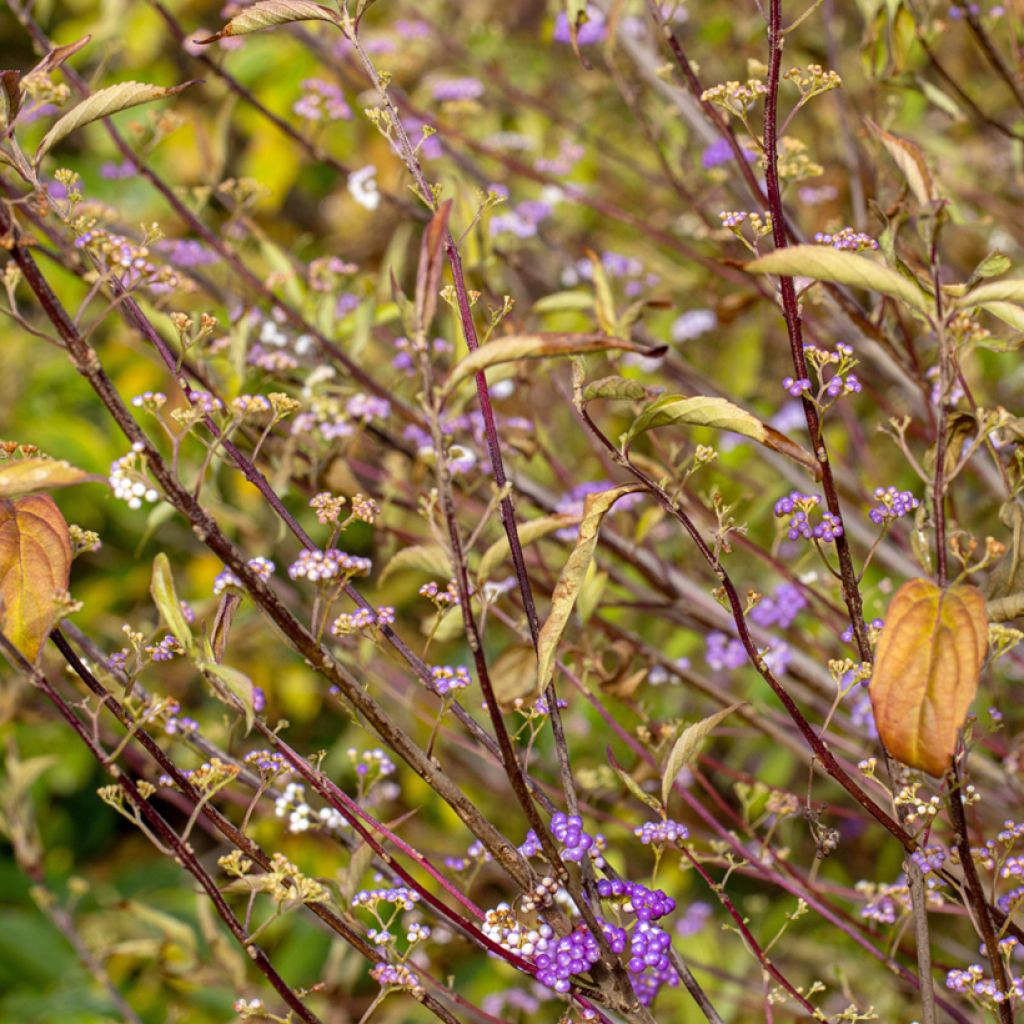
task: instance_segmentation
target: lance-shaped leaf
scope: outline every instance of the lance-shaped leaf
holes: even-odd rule
[[[34,661],[54,624],[60,607],[60,598],[68,589],[72,550],[68,527],[59,509],[49,496],[33,495],[14,500],[0,500],[0,622],[5,636],[27,660]]]
[[[155,557],[151,582],[151,595],[167,627],[186,651],[192,651],[194,644],[191,630],[182,610],[180,602],[177,596],[169,561],[166,554],[161,552]]]
[[[37,166],[48,151],[57,143],[82,126],[129,108],[175,95],[195,83],[191,81],[172,87],[164,87],[131,81],[127,81],[95,92],[61,117],[50,129],[40,142],[34,157]]]
[[[957,300],[957,307],[966,308],[992,303],[1005,302],[1024,303],[1024,279],[1016,278],[1010,278],[1001,280],[990,280],[979,284]]]
[[[1012,327],[1019,331],[1024,331],[1024,306],[1010,302],[994,301],[980,304],[979,308],[983,309]],[[993,348],[998,351],[1009,350],[1019,347],[1019,343],[1012,339],[1003,343],[1001,348],[997,340],[979,342],[984,348]]]
[[[402,570],[414,570],[448,579],[452,574],[451,564],[447,551],[437,543],[428,545],[417,545],[400,549],[385,566],[379,578],[379,584],[383,584],[392,573]]]
[[[61,460],[38,458],[27,458],[0,463],[0,498],[11,498],[57,487],[69,486],[89,479],[89,474]]]
[[[687,726],[676,740],[666,760],[662,778],[662,803],[667,804],[672,787],[681,770],[695,760],[705,740],[723,719],[748,702],[737,702],[700,721]]]
[[[615,400],[641,401],[648,400],[656,396],[658,390],[637,380],[615,376],[609,376],[587,383],[582,389],[582,399],[584,403],[598,399]]]
[[[2,95],[4,107],[4,126],[11,126],[17,118],[21,108],[20,72],[13,70],[2,70],[0,74],[0,91]]]
[[[538,688],[543,691],[552,677],[557,649],[595,551],[601,522],[608,511],[621,497],[643,489],[638,485],[625,485],[589,495],[585,499],[584,510],[575,547],[565,565],[553,592],[551,609],[538,638]]]
[[[211,662],[207,662],[200,665],[201,670],[210,682],[218,696],[227,703],[232,704],[231,697],[242,707],[246,723],[246,732],[251,731],[255,718],[255,699],[254,686],[251,680],[245,673],[225,665]]]
[[[653,357],[664,353],[666,347],[646,348],[626,340],[609,337],[603,334],[543,333],[505,337],[482,346],[455,365],[443,387],[443,395],[449,395],[459,383],[492,366],[519,360],[573,356],[602,351],[618,350],[644,354]]]
[[[976,693],[980,671],[988,648],[988,629],[985,600],[978,588],[964,584],[944,590],[928,579],[915,579],[904,584],[890,602],[879,642],[869,691],[879,736],[892,755],[905,764],[939,777],[950,767],[962,723]]]
[[[924,206],[939,198],[937,190],[923,152],[918,145],[906,139],[886,131],[869,119],[866,119],[867,124],[880,141],[906,179],[909,187],[919,204]]]
[[[912,281],[901,274],[867,257],[850,252],[837,250],[826,245],[798,245],[780,249],[747,263],[745,268],[748,272],[793,277],[807,277],[816,280],[843,284],[899,298],[918,311],[931,312],[932,300]]]
[[[222,38],[250,34],[285,24],[303,21],[324,21],[338,26],[338,16],[324,5],[306,0],[262,0],[246,8],[233,18],[217,34],[197,41],[202,44],[210,44]]]
[[[689,397],[669,395],[656,400],[638,416],[622,439],[623,447],[628,448],[637,437],[648,430],[667,425],[703,426],[733,432],[752,439],[768,448],[792,459],[805,467],[818,479],[821,474],[821,467],[813,454],[785,435],[764,423],[752,414],[725,399],[706,396]]]
[[[574,526],[579,522],[580,516],[570,513],[557,513],[552,515],[529,521],[520,524],[518,532],[520,542],[523,547],[556,531]],[[486,550],[481,559],[477,572],[478,583],[482,584],[503,561],[511,555],[510,546],[507,537],[503,536]]]

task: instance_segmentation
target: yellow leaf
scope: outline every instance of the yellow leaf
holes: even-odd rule
[[[807,244],[787,247],[767,254],[746,264],[745,268],[748,272],[795,277],[808,277],[818,281],[830,281],[900,298],[911,307],[925,313],[932,312],[932,300],[912,280],[876,261],[863,255],[834,249],[829,246]]]
[[[625,340],[618,339],[601,334],[576,334],[543,333],[505,337],[482,346],[456,364],[442,388],[442,395],[449,395],[460,382],[492,366],[517,360],[564,357],[611,350],[618,350],[639,353],[652,357],[664,353],[664,348],[647,348]]]
[[[743,706],[747,702],[738,702],[724,708],[708,717],[685,728],[673,745],[665,764],[662,780],[662,803],[667,804],[672,787],[681,770],[696,758],[706,738],[721,721],[735,710]]]
[[[977,588],[965,584],[943,590],[928,579],[914,579],[901,586],[890,603],[877,650],[875,668],[869,688],[878,734],[892,755],[905,764],[940,777],[949,768],[963,722],[976,693],[980,671],[988,648],[988,627],[984,596]]]
[[[27,458],[0,463],[0,498],[16,497],[55,487],[69,486],[89,479],[89,474],[61,460],[41,458]]]
[[[49,496],[32,495],[13,500],[0,500],[0,618],[5,636],[28,661],[34,661],[54,624],[59,607],[59,598],[68,588],[72,551],[68,527],[59,509]]]
[[[563,569],[553,593],[551,609],[538,638],[538,689],[543,692],[553,674],[556,651],[591,562],[597,543],[600,526],[605,514],[619,498],[643,489],[638,485],[625,485],[589,495],[585,498],[584,511],[576,544]]]
[[[666,395],[653,402],[638,416],[622,439],[626,449],[639,436],[649,430],[669,424],[700,426],[729,431],[752,439],[774,451],[787,456],[805,467],[818,479],[822,470],[815,456],[787,436],[764,423],[748,411],[725,399],[709,396],[690,396]]]

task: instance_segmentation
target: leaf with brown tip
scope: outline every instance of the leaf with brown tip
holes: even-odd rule
[[[0,500],[0,619],[4,634],[28,661],[34,661],[54,624],[60,604],[60,596],[67,591],[72,557],[71,541],[67,525],[55,502],[48,496],[32,495],[13,500]]]
[[[988,624],[984,597],[976,587],[959,584],[944,591],[933,582],[922,578],[906,582],[891,600],[879,642],[869,693],[879,734],[890,753],[904,764],[941,777],[951,764],[959,732],[976,693],[980,672],[988,647]]]

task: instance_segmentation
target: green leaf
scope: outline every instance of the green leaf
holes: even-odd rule
[[[667,804],[672,787],[681,770],[695,760],[706,738],[724,718],[748,702],[742,701],[726,707],[706,718],[685,728],[675,742],[666,760],[662,778],[662,802]]]
[[[607,751],[610,766],[616,775],[630,793],[660,816],[664,814],[664,806],[653,796],[645,792],[637,781],[620,765],[609,747]]]
[[[552,676],[557,649],[595,551],[601,522],[614,503],[626,495],[643,489],[638,485],[626,485],[587,495],[576,544],[565,565],[553,592],[551,609],[538,638],[538,688],[543,692]]]
[[[244,10],[233,18],[216,34],[197,42],[206,45],[225,37],[238,36],[268,29],[279,25],[303,21],[324,21],[335,25],[339,24],[337,15],[326,7],[308,0],[262,0]]]
[[[584,403],[598,399],[640,401],[648,400],[654,397],[652,393],[653,389],[640,381],[616,376],[608,376],[589,383],[583,388],[582,399]]]
[[[484,345],[455,365],[442,389],[442,396],[448,396],[460,382],[492,366],[518,360],[574,356],[588,353],[615,350],[633,352],[653,356],[661,354],[665,348],[649,349],[631,342],[601,334],[538,333],[527,335],[518,335],[502,338]]]
[[[191,630],[182,610],[176,592],[169,561],[167,555],[161,552],[155,557],[151,582],[151,593],[155,603],[165,623],[183,648],[188,652],[194,651],[194,640]]]
[[[587,254],[592,267],[592,276],[595,292],[593,301],[595,314],[600,328],[605,334],[615,334],[617,321],[614,300],[611,288],[600,257],[592,251],[588,250]]]
[[[919,312],[930,313],[932,308],[931,300],[916,284],[899,273],[865,256],[820,245],[798,245],[780,249],[747,263],[745,269],[752,273],[794,277],[799,276],[856,287],[898,298]]]
[[[995,250],[986,255],[973,271],[971,279],[971,288],[979,280],[998,277],[1007,272],[1012,267],[1012,261],[1006,254]]]
[[[638,416],[622,439],[623,448],[627,449],[637,437],[649,430],[666,425],[682,425],[701,426],[733,432],[752,439],[774,451],[787,456],[805,467],[817,478],[821,473],[820,465],[814,455],[785,435],[764,423],[747,411],[725,399],[707,396],[684,396],[668,395],[656,400]]]
[[[413,570],[440,577],[447,581],[452,575],[452,568],[447,551],[437,543],[429,545],[418,545],[401,549],[389,560],[383,569],[378,581],[381,585],[393,572],[404,570]]]
[[[867,124],[878,138],[906,179],[909,187],[920,205],[925,206],[936,200],[939,196],[922,150],[917,144],[886,131],[869,119],[865,119]]]
[[[89,474],[61,460],[41,458],[27,458],[0,463],[0,498],[10,498],[58,487],[69,486],[90,479]]]
[[[164,87],[132,81],[128,81],[97,91],[67,112],[53,125],[43,138],[36,150],[34,160],[37,167],[48,151],[57,143],[82,126],[109,116],[123,110],[178,94],[196,83],[191,81],[172,87]]]
[[[1000,302],[1024,303],[1024,279],[1009,279],[987,281],[971,289],[963,296],[957,300],[956,305],[961,308],[966,308]]]
[[[252,681],[246,674],[234,668],[213,662],[203,662],[201,669],[208,679],[220,685],[241,704],[245,717],[247,734],[251,729],[255,720],[254,689]]]
[[[571,311],[581,311],[593,309],[594,298],[590,293],[580,290],[570,290],[551,294],[540,299],[532,305],[532,312],[539,315]]]
[[[520,542],[523,547],[558,530],[574,526],[579,522],[579,516],[568,513],[558,513],[520,524],[518,531]],[[510,547],[507,537],[503,537],[490,546],[483,555],[477,573],[478,584],[482,584],[491,574],[497,566],[510,556]]]
[[[1011,326],[1018,331],[1024,331],[1024,306],[1011,302],[996,301],[983,303],[978,307],[982,309]],[[1019,347],[1019,340],[1015,343],[1005,343],[1004,348],[997,348],[997,341],[992,340],[978,343],[983,347],[998,350],[1013,349]]]

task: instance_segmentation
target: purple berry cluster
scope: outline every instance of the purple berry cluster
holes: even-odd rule
[[[673,912],[676,906],[675,900],[660,889],[652,891],[640,883],[617,879],[603,879],[598,882],[598,894],[603,899],[620,903],[624,911],[634,914],[639,922],[646,923],[656,920]]]
[[[898,491],[893,485],[885,488],[877,488],[874,493],[875,499],[880,503],[872,508],[868,514],[871,521],[877,525],[883,525],[891,521],[902,517],[917,509],[920,503],[910,491]]]
[[[470,686],[471,680],[468,670],[463,666],[452,667],[446,666],[436,666],[432,669],[431,676],[434,688],[438,694],[444,697],[455,691]]]
[[[536,956],[537,980],[558,992],[564,993],[570,990],[570,977],[588,971],[601,957],[600,947],[597,940],[586,925],[580,924],[571,932],[558,940]],[[601,921],[601,927],[610,946],[615,953],[620,954],[626,950],[627,937],[625,930]]]
[[[552,818],[550,828],[552,833],[563,846],[562,857],[564,861],[580,862],[595,845],[595,839],[584,830],[582,818],[577,815],[568,816],[561,812],[557,812]]]
[[[782,386],[793,397],[799,397],[810,390],[812,385],[811,381],[807,378],[796,378],[788,376],[783,379]]]

